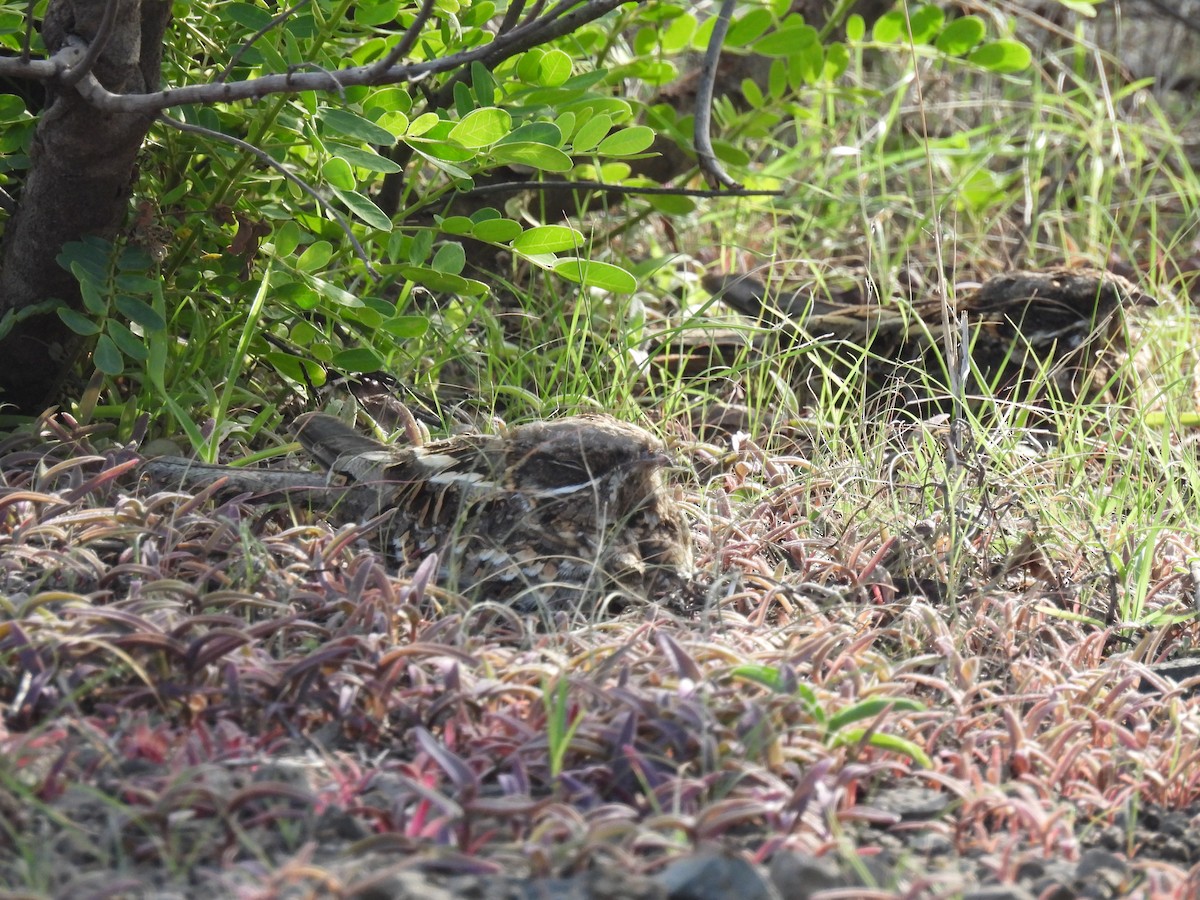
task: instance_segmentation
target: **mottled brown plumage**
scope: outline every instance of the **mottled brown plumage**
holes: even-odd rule
[[[388,445],[367,438],[331,416],[314,412],[296,420],[296,437],[322,466],[354,485],[341,510],[356,516],[386,514],[381,531],[384,546],[403,568],[413,567],[433,551],[441,556],[443,576],[480,597],[513,602],[526,609],[544,602],[552,606],[619,588],[645,597],[675,587],[691,565],[688,532],[675,502],[663,486],[660,471],[669,461],[660,442],[646,431],[605,416],[581,416],[521,425],[499,435],[465,434],[417,447]]]
[[[1044,380],[1059,395],[1069,398],[1091,394],[1104,385],[1112,367],[1104,365],[1105,357],[1122,342],[1126,311],[1138,306],[1152,306],[1154,301],[1122,277],[1095,269],[1062,267],[1039,271],[1015,271],[993,276],[976,288],[959,292],[948,321],[957,330],[960,316],[965,319],[965,335],[972,368],[965,387],[968,394],[1023,396],[1021,387]],[[870,351],[868,373],[878,385],[915,380],[904,372],[915,366],[927,373],[934,384],[946,385],[942,359],[945,324],[941,301],[933,295],[908,301],[842,302],[815,297],[812,289],[769,291],[761,282],[743,274],[708,275],[703,282],[709,291],[737,311],[773,325],[796,338],[822,343],[846,342]],[[1050,377],[1042,380],[1040,373],[1048,369]]]
[[[295,420],[295,435],[310,455],[343,484],[313,485],[314,475],[266,471],[262,489],[300,491],[317,505],[330,507],[332,520],[351,523],[381,517],[377,542],[405,572],[411,572],[432,553],[438,553],[441,583],[478,599],[508,602],[523,610],[595,602],[611,591],[642,597],[661,595],[680,586],[692,570],[689,533],[676,502],[662,482],[661,469],[670,462],[660,441],[644,430],[606,416],[590,415],[519,425],[500,434],[464,434],[420,446],[382,443],[363,435],[330,415],[312,412]],[[159,461],[151,464],[152,474],[194,482],[230,475],[240,490],[252,489],[255,472]]]

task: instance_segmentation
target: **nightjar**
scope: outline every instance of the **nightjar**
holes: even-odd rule
[[[1035,384],[1067,398],[1095,395],[1106,387],[1124,352],[1124,331],[1131,309],[1156,305],[1155,301],[1121,276],[1091,268],[1056,267],[1042,271],[1012,271],[990,277],[976,288],[960,291],[948,322],[952,328],[962,327],[971,364],[966,383],[967,395],[1027,397],[1023,389]],[[707,290],[741,313],[771,324],[794,340],[806,340],[828,347],[842,342],[867,350],[867,373],[875,385],[915,382],[914,369],[923,372],[935,394],[944,389],[943,334],[945,327],[940,299],[916,296],[905,302],[849,296],[826,300],[811,289],[772,292],[750,275],[709,275],[703,280]]]
[[[521,611],[562,608],[598,601],[611,592],[647,598],[670,594],[688,581],[692,565],[690,534],[678,504],[662,479],[662,469],[671,463],[661,442],[645,430],[603,415],[585,415],[520,425],[499,434],[465,433],[419,446],[386,444],[365,436],[331,415],[310,412],[294,421],[295,436],[312,457],[346,486],[331,492],[331,520],[342,522],[380,518],[375,541],[405,573],[410,573],[433,552],[438,554],[440,583],[476,599],[508,602]],[[273,481],[269,489],[289,488],[308,492],[322,502],[306,473],[271,473],[298,477],[289,483]],[[241,469],[236,476],[238,488],[246,489],[248,472]]]

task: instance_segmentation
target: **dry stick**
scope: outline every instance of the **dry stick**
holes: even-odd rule
[[[88,44],[87,49],[81,61],[62,74],[59,80],[61,85],[67,88],[73,87],[86,75],[91,71],[99,57],[105,48],[111,35],[116,16],[116,11],[118,0],[106,0],[105,6],[95,34]]]
[[[712,106],[717,70],[722,46],[730,25],[735,0],[723,0],[713,28],[702,66],[696,101],[693,137],[700,170],[711,187],[722,185],[728,188],[738,189],[742,186],[727,174],[716,157],[712,146],[711,133]]]
[[[545,0],[535,0],[534,6],[529,11],[525,18],[525,25],[535,20],[540,14],[545,5]]]
[[[161,113],[158,118],[165,123],[182,131],[199,134],[215,140],[224,141],[252,154],[265,164],[274,169],[310,196],[331,215],[351,243],[356,255],[363,261],[367,271],[375,281],[380,280],[381,276],[374,267],[370,259],[350,228],[349,224],[337,209],[332,206],[317,190],[305,181],[291,172],[281,163],[259,148],[238,138],[201,126],[183,122]]]
[[[311,0],[301,0],[277,15],[246,40],[232,55],[228,63],[214,81],[216,83],[223,83],[244,54],[257,40],[284,22],[300,9],[308,4]]]
[[[593,181],[564,181],[514,181],[478,186],[462,192],[462,196],[468,197],[513,190],[548,190],[559,189],[607,191],[615,194],[636,195],[661,195],[709,198],[731,196],[780,196],[783,192],[772,190],[753,190],[741,188],[730,190],[695,189],[622,185]]]
[[[405,32],[392,50],[372,67],[375,74],[382,75],[410,51],[433,10],[436,0],[424,0],[413,22]]]
[[[354,66],[320,74],[300,73],[272,74],[237,82],[197,84],[140,94],[117,94],[109,91],[94,79],[83,78],[77,87],[93,106],[104,111],[123,113],[156,113],[171,107],[190,104],[228,103],[242,100],[259,99],[275,94],[330,90],[342,87],[415,82],[425,77],[462,68],[477,60],[492,66],[533,47],[570,33],[620,6],[626,0],[590,0],[571,9],[571,3],[562,4],[542,18],[498,36],[489,45],[450,56],[393,68],[383,73],[376,72],[373,66]],[[48,60],[32,60],[25,64],[16,58],[0,58],[0,75],[44,79],[53,78],[81,58],[86,42],[74,37]]]
[[[460,70],[428,97],[429,105],[436,107],[445,107],[452,99],[455,85],[470,77],[468,63],[478,61],[490,70],[501,62],[517,53],[573,32],[586,23],[595,19],[621,5],[621,0],[591,0],[579,6],[574,0],[564,0],[543,15],[538,16],[542,3],[538,2],[526,18],[526,22],[505,35],[498,35],[481,53],[471,52],[460,54],[463,63],[456,67]]]
[[[19,59],[22,63],[28,64],[31,60],[31,37],[34,26],[34,9],[36,0],[28,0],[25,16],[25,26],[22,43],[22,50]]]
[[[514,28],[524,9],[525,4],[525,0],[513,0],[510,3],[503,19],[497,30],[497,35],[502,35]]]

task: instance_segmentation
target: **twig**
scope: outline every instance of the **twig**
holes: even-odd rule
[[[502,21],[497,30],[498,35],[504,34],[515,27],[520,17],[525,5],[525,0],[513,0],[509,4],[508,8]]]
[[[738,189],[742,186],[729,176],[716,158],[711,139],[712,106],[718,65],[722,46],[730,25],[735,0],[723,0],[714,25],[704,59],[697,91],[694,124],[694,141],[699,167],[707,182],[712,186],[723,185],[728,188]]]
[[[215,83],[223,83],[244,54],[256,41],[285,21],[297,11],[310,2],[310,0],[299,0],[295,4],[277,15],[251,36],[236,50],[220,74],[214,79]]]
[[[511,190],[551,190],[560,189],[605,191],[610,193],[626,195],[659,195],[709,198],[729,196],[782,196],[783,191],[745,189],[741,187],[731,190],[693,189],[666,187],[650,187],[617,185],[593,181],[514,181],[480,186],[461,192],[462,196],[475,196]]]
[[[183,122],[161,113],[158,118],[163,122],[181,131],[199,134],[213,139],[229,143],[253,155],[265,164],[277,171],[311,197],[332,216],[350,242],[356,255],[362,260],[368,273],[377,281],[381,278],[364,249],[353,233],[347,220],[311,185],[288,170],[284,165],[256,146],[233,136],[201,126]]]
[[[423,0],[422,5],[412,23],[389,53],[373,65],[373,71],[377,76],[381,76],[409,52],[416,41],[426,22],[432,13],[436,0]]]
[[[391,68],[381,76],[375,69],[375,64],[350,67],[327,72],[273,74],[237,82],[196,84],[141,94],[117,94],[109,91],[93,79],[83,78],[75,87],[97,108],[108,112],[150,114],[181,105],[223,103],[262,98],[276,94],[334,90],[343,87],[416,82],[428,76],[467,67],[473,62],[480,61],[490,67],[533,47],[567,34],[615,9],[627,0],[593,0],[571,7],[573,0],[567,0],[542,18],[497,37],[488,45],[446,57]],[[10,74],[19,77],[47,78],[55,76],[68,65],[61,50],[34,72],[29,69],[39,61],[23,65],[18,59],[0,60],[0,75]]]
[[[96,62],[104,50],[110,38],[115,20],[118,0],[106,0],[101,19],[95,34],[88,43],[87,49],[81,61],[72,67],[60,76],[60,83],[65,87],[71,87],[75,85],[92,70]]]
[[[31,62],[31,37],[34,26],[34,9],[36,0],[28,0],[25,15],[25,26],[22,43],[22,50],[19,58],[20,62],[27,64]]]
[[[525,23],[502,37],[498,36],[491,44],[481,49],[494,51],[481,54],[478,59],[486,68],[493,69],[501,62],[518,53],[575,31],[584,24],[622,4],[608,0],[593,0],[579,5],[575,0],[563,0],[559,4],[535,19],[535,15],[542,5],[539,1],[531,11]],[[452,101],[455,84],[466,80],[471,71],[465,64],[451,78],[429,97],[429,102],[436,107],[446,106]]]

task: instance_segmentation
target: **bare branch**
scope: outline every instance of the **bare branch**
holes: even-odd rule
[[[542,17],[498,37],[488,45],[448,57],[377,71],[375,64],[345,68],[326,73],[314,72],[275,74],[238,82],[198,84],[143,94],[114,94],[93,78],[83,78],[75,87],[92,105],[103,111],[137,114],[153,114],[172,107],[188,104],[207,104],[257,99],[276,94],[338,90],[342,87],[416,82],[434,74],[453,71],[478,60],[490,67],[535,46],[571,32],[622,5],[625,0],[591,0],[582,4],[567,0]],[[54,69],[43,78],[58,73]]]
[[[413,22],[388,54],[376,62],[373,67],[377,75],[381,76],[404,57],[415,44],[418,37],[426,22],[432,13],[436,0],[424,0]]]
[[[213,139],[231,144],[253,155],[266,165],[277,171],[311,197],[330,214],[347,237],[357,255],[363,262],[368,273],[377,281],[381,278],[364,249],[353,233],[345,217],[335,208],[310,184],[294,174],[284,165],[256,146],[233,136],[201,126],[183,122],[160,113],[159,120],[181,131],[199,134]]]
[[[551,180],[547,181],[516,181],[482,185],[460,192],[462,196],[470,197],[516,190],[555,190],[566,189],[582,191],[592,190],[625,195],[660,195],[708,198],[734,196],[782,196],[782,191],[737,188],[728,190],[696,189],[650,186],[617,185],[594,181]]]
[[[90,72],[106,47],[112,34],[117,12],[118,0],[106,0],[100,22],[97,27],[95,34],[89,42],[85,54],[80,62],[74,65],[60,76],[59,81],[65,87],[71,87],[78,83],[86,74]]]
[[[85,55],[85,44],[79,40],[60,50],[48,59],[37,59],[23,60],[19,57],[0,57],[0,76],[45,81],[56,79],[63,73],[83,60]]]
[[[538,19],[529,21],[506,35],[497,38],[473,59],[465,60],[462,69],[430,96],[430,103],[438,108],[448,105],[452,99],[455,84],[466,79],[470,73],[465,64],[478,59],[487,69],[492,69],[505,60],[521,52],[577,30],[583,25],[621,5],[620,0],[592,0],[581,5],[574,0],[564,0]],[[535,6],[535,11],[541,7],[540,0]]]
[[[497,34],[501,35],[506,33],[516,26],[525,5],[525,0],[512,0],[498,29]]]
[[[526,24],[533,21],[541,12],[545,4],[545,0],[536,0],[536,1],[533,7],[526,16]]]
[[[34,28],[34,9],[36,0],[28,0],[25,16],[25,26],[22,44],[22,51],[20,57],[21,62],[28,63],[31,61],[31,41]]]
[[[722,46],[730,25],[735,0],[723,0],[713,28],[702,66],[700,81],[697,91],[694,125],[694,142],[700,169],[711,186],[723,185],[729,188],[741,188],[740,184],[727,174],[716,157],[712,146],[711,133],[712,104],[718,63]]]
[[[225,67],[214,81],[218,83],[223,83],[244,54],[257,40],[284,22],[297,11],[308,4],[312,0],[299,0],[299,1],[273,18],[243,43],[231,57]]]

